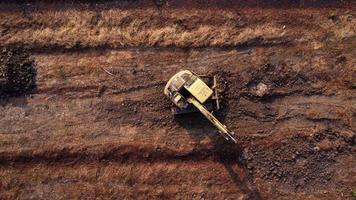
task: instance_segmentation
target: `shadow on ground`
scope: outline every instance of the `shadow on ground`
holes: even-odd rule
[[[175,120],[181,127],[185,128],[193,140],[198,144],[202,140],[208,136],[213,142],[213,146],[211,150],[212,154],[214,155],[210,155],[215,158],[218,162],[222,164],[228,173],[231,179],[234,183],[238,190],[244,194],[246,199],[253,200],[257,200],[262,199],[260,194],[254,182],[253,177],[249,173],[246,162],[243,158],[242,149],[239,144],[235,144],[230,141],[226,141],[223,137],[219,135],[218,131],[202,114],[198,113],[190,113],[187,114],[175,116]],[[219,113],[218,117],[223,123],[225,116],[223,113],[228,113],[225,111],[229,108],[225,108],[224,112]]]

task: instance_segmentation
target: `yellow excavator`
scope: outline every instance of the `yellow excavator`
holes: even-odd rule
[[[194,73],[188,70],[184,70],[175,74],[167,83],[164,89],[164,94],[174,103],[177,108],[172,109],[174,114],[178,114],[190,112],[194,111],[194,109],[200,111],[219,131],[226,140],[230,140],[237,143],[234,137],[234,133],[221,123],[217,118],[212,115],[207,108],[209,100],[214,100],[217,110],[220,107],[219,102],[217,88],[216,89],[217,83],[215,75],[214,77],[212,89],[200,78]]]

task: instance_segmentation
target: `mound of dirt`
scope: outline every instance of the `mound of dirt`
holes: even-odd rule
[[[9,95],[15,95],[24,94],[29,92],[36,88],[36,74],[37,74],[35,66],[35,62],[30,58],[30,54],[26,50],[18,48],[2,48],[0,51],[0,96]]]

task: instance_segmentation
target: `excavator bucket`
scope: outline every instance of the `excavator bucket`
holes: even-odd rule
[[[191,112],[198,111],[202,113],[219,131],[225,139],[230,140],[236,143],[235,137],[232,136],[235,134],[224,125],[215,117],[212,114],[209,110],[215,108],[219,109],[220,107],[217,89],[217,83],[216,78],[214,75],[213,83],[213,87],[211,88],[201,79],[195,74],[188,70],[184,70],[174,75],[168,82],[164,90],[164,94],[177,106],[174,109],[174,114],[186,113]],[[215,102],[214,106],[210,102]]]

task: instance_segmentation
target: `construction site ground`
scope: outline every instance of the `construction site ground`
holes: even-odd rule
[[[95,3],[91,1],[42,1],[31,3],[5,1],[0,3],[0,43],[2,47],[25,48],[35,61],[37,70],[36,89],[28,93],[6,96],[0,100],[0,199],[295,199],[299,200],[326,199],[354,199],[356,194],[356,19],[356,4],[351,1],[283,1],[281,5],[273,1],[201,1],[114,1]],[[163,95],[163,88],[170,77],[181,69],[189,69],[200,75],[217,76],[222,109],[213,113],[235,133],[238,144],[227,143],[212,125],[199,113],[177,116],[171,114],[172,103]]]

